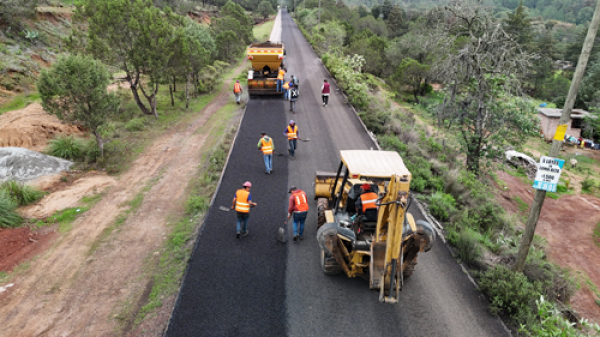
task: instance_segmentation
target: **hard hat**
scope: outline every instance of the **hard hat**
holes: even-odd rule
[[[294,120],[290,120],[289,124],[295,124]]]
[[[250,187],[252,186],[251,182],[247,181],[243,184],[243,187]]]
[[[291,187],[290,188],[288,193],[290,193],[298,188],[294,186],[293,186]]]
[[[370,190],[371,188],[371,186],[370,185],[365,183],[365,184],[362,185],[361,188],[366,191],[366,190]]]

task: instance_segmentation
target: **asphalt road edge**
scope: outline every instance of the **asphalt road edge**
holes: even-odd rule
[[[198,246],[200,236],[202,235],[205,223],[213,209],[215,199],[220,189],[225,171],[226,171],[229,161],[242,124],[246,114],[247,103],[245,104],[242,113],[242,115],[239,122],[227,156],[215,190],[211,199],[207,213],[203,216],[203,222],[200,226],[195,240],[194,247],[188,260],[186,265],[186,269],[182,277],[182,279],[174,306],[170,313],[168,322],[162,334],[163,337],[167,335],[168,330],[171,325],[173,314],[177,308],[180,302],[181,289],[183,286],[188,273],[191,260]]]

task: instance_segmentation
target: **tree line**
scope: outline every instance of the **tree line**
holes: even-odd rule
[[[210,26],[199,24],[187,16],[173,12],[169,6],[158,7],[150,0],[83,0],[78,3],[74,19],[86,24],[86,29],[74,29],[68,40],[70,53],[60,57],[52,67],[42,72],[38,81],[38,87],[44,108],[49,112],[68,122],[85,125],[95,137],[102,152],[104,141],[99,130],[111,115],[119,112],[120,98],[106,89],[112,77],[107,66],[122,72],[136,104],[142,113],[158,118],[157,105],[157,96],[162,87],[168,86],[171,96],[171,104],[175,105],[173,94],[178,83],[185,83],[186,109],[189,105],[190,96],[213,90],[217,74],[217,66],[231,63],[253,39],[252,21],[241,6],[231,1],[224,4],[219,17],[212,20]]]

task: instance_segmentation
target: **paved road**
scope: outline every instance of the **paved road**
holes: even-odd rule
[[[475,336],[503,336],[507,334],[497,318],[488,313],[486,302],[464,274],[440,240],[430,252],[421,255],[414,275],[407,280],[398,305],[390,305],[378,303],[378,293],[368,289],[368,282],[362,279],[349,279],[344,276],[328,277],[321,272],[318,259],[319,251],[316,239],[316,201],[311,203],[311,210],[306,226],[304,241],[281,244],[275,240],[276,229],[285,220],[288,186],[295,185],[313,196],[312,185],[315,169],[335,170],[339,162],[339,149],[370,149],[374,145],[356,117],[334,86],[329,107],[323,108],[320,103],[320,85],[327,74],[288,14],[282,14],[282,38],[286,45],[288,74],[299,77],[301,95],[297,104],[297,114],[287,113],[287,103],[277,99],[250,100],[222,184],[199,237],[167,332],[168,336]],[[261,155],[255,148],[262,129],[274,137],[276,152],[283,152],[286,140],[282,133],[290,117],[296,121],[302,138],[311,138],[310,142],[300,142],[295,160],[275,156],[273,175],[265,175]],[[253,182],[252,197],[259,204],[251,213],[248,237],[236,240],[234,234],[234,213],[217,210],[220,205],[229,206],[235,190],[247,179]],[[423,216],[414,208],[413,213],[417,219]]]

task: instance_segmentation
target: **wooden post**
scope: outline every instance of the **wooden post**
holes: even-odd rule
[[[318,31],[320,31],[320,25],[321,9],[321,0],[319,0],[318,11]]]
[[[600,0],[597,0],[596,8],[585,39],[582,50],[563,109],[562,114],[559,120],[559,125],[568,124],[575,101],[589,58],[590,53],[600,24]],[[536,190],[535,196],[530,211],[515,264],[514,271],[522,272],[523,270],[535,231],[543,203],[546,195],[546,191],[540,190]],[[554,139],[549,153],[549,157],[557,157],[564,140],[558,140]]]

